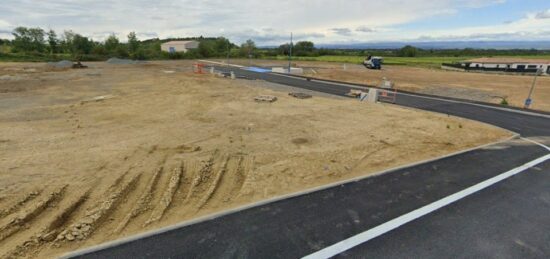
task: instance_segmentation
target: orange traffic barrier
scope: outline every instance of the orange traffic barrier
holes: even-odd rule
[[[397,91],[394,89],[392,90],[380,89],[379,99],[379,101],[383,101],[393,103],[397,102],[396,101],[397,95]]]
[[[203,73],[204,64],[200,63],[195,63],[193,66],[193,72],[197,74],[203,74],[204,72]]]

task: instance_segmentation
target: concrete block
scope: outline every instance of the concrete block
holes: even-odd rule
[[[378,99],[378,89],[369,89],[368,95],[367,98],[367,102],[374,103],[376,103]]]
[[[273,69],[272,67],[272,72],[277,73],[281,73],[288,74],[289,72],[288,68],[278,67],[274,67]],[[290,70],[290,74],[303,74],[303,68],[291,68]]]

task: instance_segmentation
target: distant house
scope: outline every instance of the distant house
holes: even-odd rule
[[[535,73],[539,70],[542,70],[543,74],[550,75],[550,60],[546,59],[533,59],[511,58],[479,58],[460,62],[457,64],[443,64],[443,67],[459,68],[468,71],[495,72],[527,73]]]
[[[186,52],[190,49],[194,49],[198,48],[200,42],[196,41],[170,41],[165,43],[161,44],[161,50],[163,51],[172,53],[181,52],[185,53]]]

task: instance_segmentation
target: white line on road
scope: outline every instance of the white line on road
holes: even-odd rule
[[[302,258],[309,259],[330,258],[361,244],[384,234],[412,221],[417,219],[468,196],[522,172],[526,170],[550,159],[550,153],[544,156],[527,163],[521,166],[484,181],[468,188],[420,208],[403,215],[387,222],[361,233],[304,257]]]
[[[522,139],[529,142],[533,143],[542,147],[548,150],[549,151],[550,151],[550,147],[547,146],[541,143],[528,138],[523,138],[522,136],[521,140]]]

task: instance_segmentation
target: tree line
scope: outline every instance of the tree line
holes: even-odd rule
[[[307,41],[302,41],[292,45],[292,56],[312,57],[325,56],[366,56],[370,55],[392,57],[452,57],[485,56],[525,56],[546,55],[550,54],[550,50],[524,49],[475,49],[471,48],[459,49],[423,49],[408,45],[398,49],[338,49],[316,48],[313,42]],[[261,50],[264,56],[289,56],[290,45],[288,43],[279,46],[278,48],[266,48]]]
[[[236,45],[224,37],[212,38],[198,37],[188,38],[166,39],[162,40],[158,39],[139,40],[135,32],[129,32],[124,42],[112,33],[103,41],[97,41],[70,30],[59,34],[52,30],[45,31],[41,28],[16,27],[12,33],[14,40],[0,39],[0,57],[9,53],[16,55],[25,55],[31,60],[36,60],[40,57],[47,60],[56,60],[69,58],[83,61],[104,60],[111,57],[128,58],[143,60],[162,59],[186,59],[222,57],[235,58],[250,58],[288,56],[291,50],[293,56],[313,57],[324,56],[365,56],[370,55],[392,57],[447,57],[500,56],[519,56],[546,55],[550,54],[549,50],[523,49],[498,50],[494,49],[423,49],[408,45],[399,49],[339,49],[317,48],[312,41],[299,41],[291,45],[287,43],[275,48],[258,48],[253,40],[248,40],[240,45]],[[173,40],[195,40],[199,42],[198,48],[190,50],[185,53],[170,53],[161,51],[161,44]]]
[[[239,46],[222,37],[214,38],[197,37],[191,38],[166,39],[162,40],[158,39],[139,40],[135,32],[130,32],[126,37],[126,41],[122,42],[115,34],[111,34],[103,41],[96,41],[90,38],[69,30],[58,35],[54,30],[45,31],[41,28],[16,27],[12,33],[14,40],[0,39],[0,56],[7,48],[9,53],[32,56],[48,56],[53,59],[57,59],[69,57],[74,60],[83,61],[103,60],[110,57],[127,58],[140,60],[157,59],[174,59],[224,57],[246,57],[257,58],[259,53],[254,41],[249,40]],[[173,40],[195,40],[199,42],[198,48],[189,50],[185,53],[170,53],[161,51],[161,44]]]

